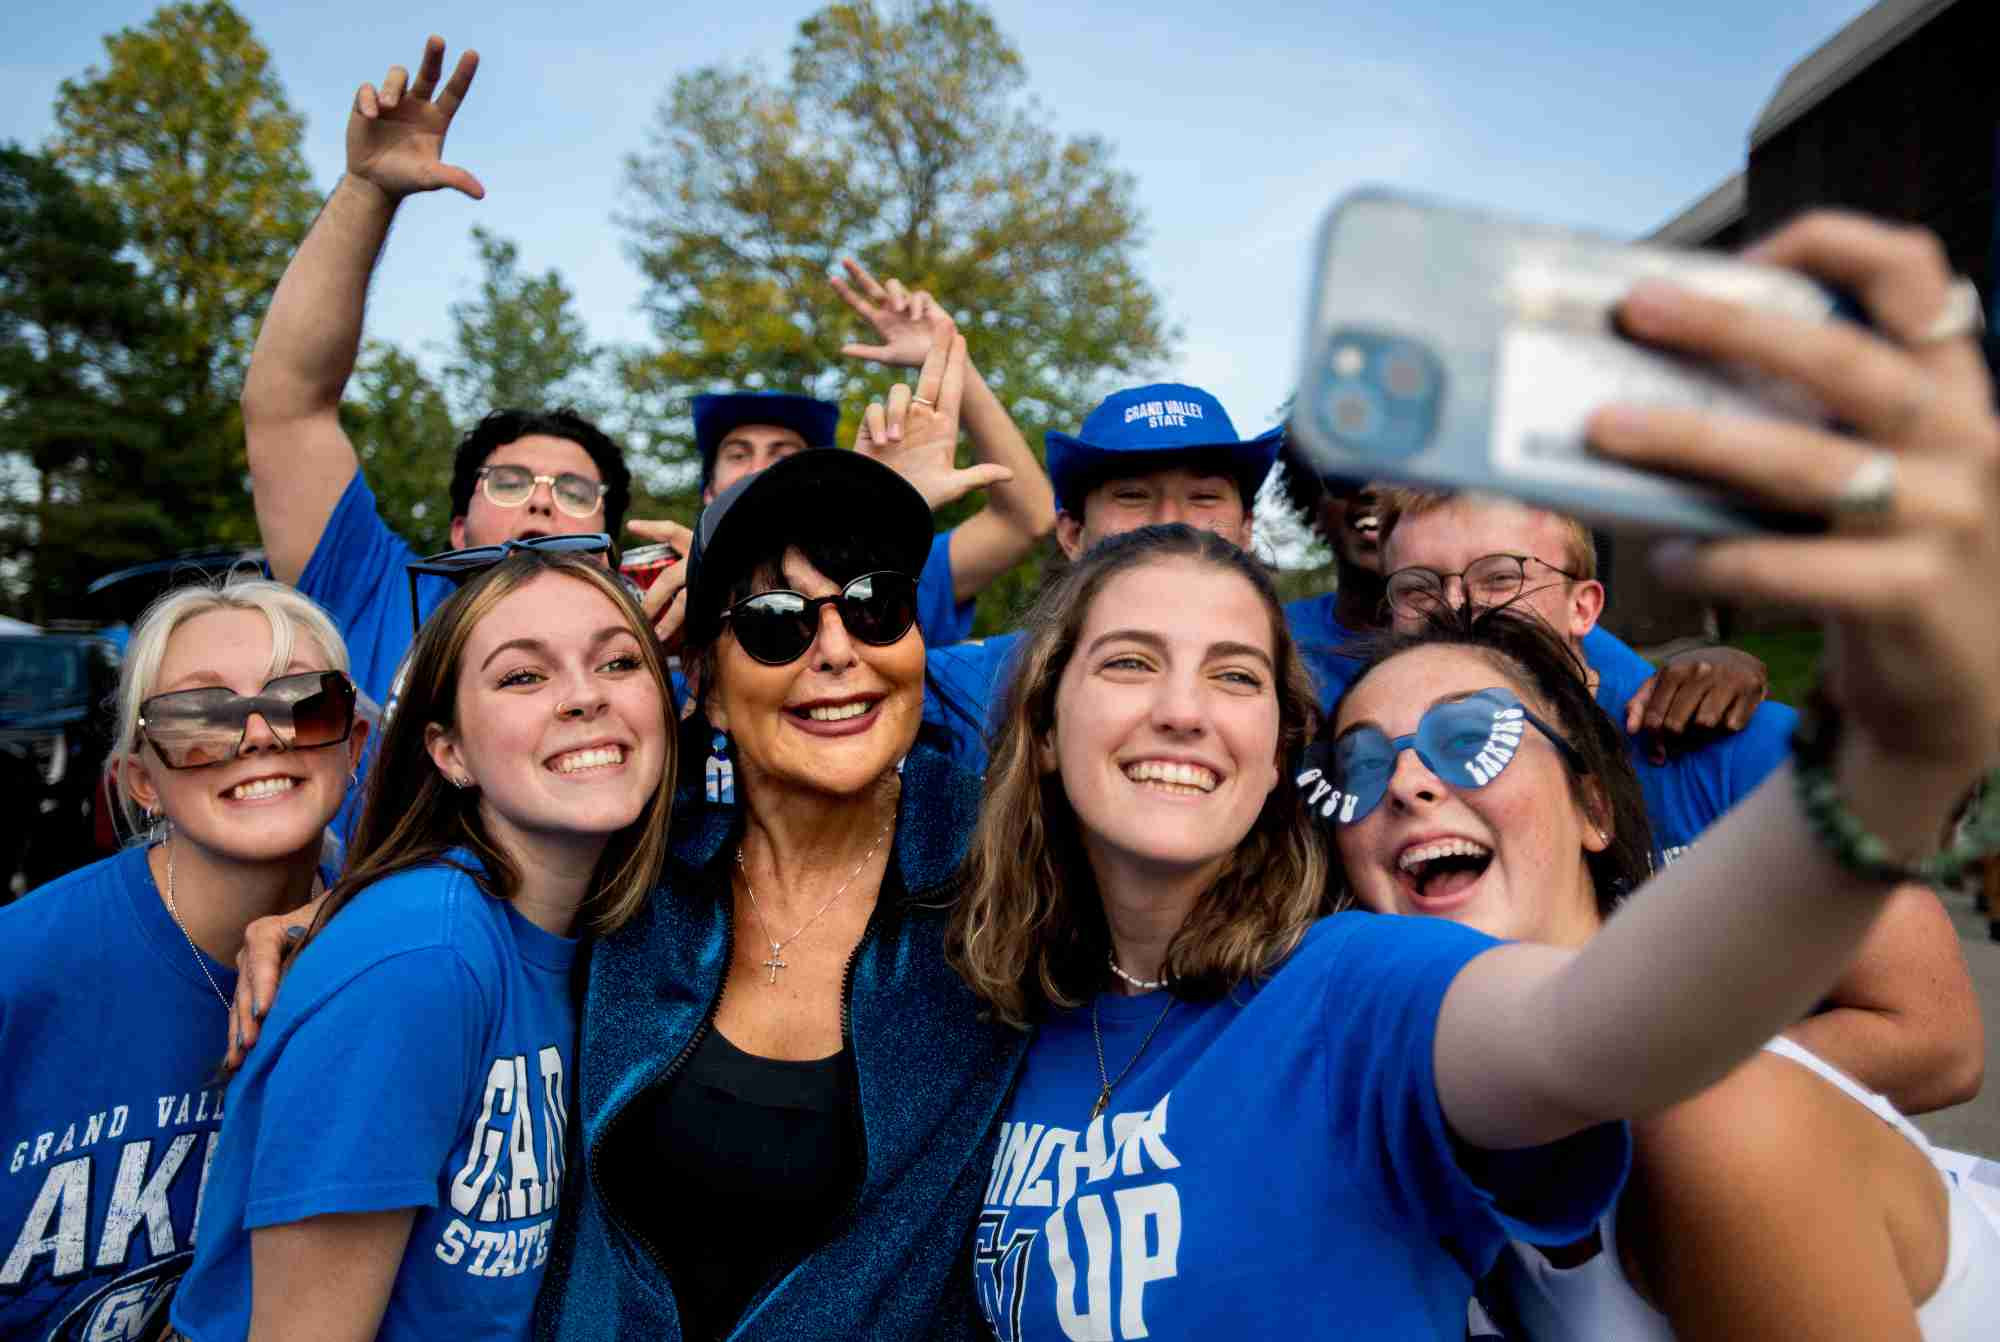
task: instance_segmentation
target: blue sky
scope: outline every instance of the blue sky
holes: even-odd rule
[[[1058,131],[1104,135],[1136,180],[1149,231],[1141,262],[1182,335],[1176,356],[1158,372],[1214,390],[1246,433],[1269,425],[1291,379],[1313,226],[1335,196],[1360,183],[1386,183],[1630,237],[1648,232],[1741,166],[1749,128],[1785,71],[1868,6],[1864,0],[1686,0],[1534,0],[1502,6],[1447,0],[1420,7],[1339,1],[1318,5],[1156,3],[1142,15],[1123,7],[995,2],[991,9],[1024,58],[1031,88]],[[433,194],[406,206],[377,279],[368,329],[437,361],[450,332],[445,309],[477,276],[469,229],[477,223],[519,242],[526,267],[562,271],[598,341],[640,342],[649,334],[636,306],[641,280],[610,217],[624,197],[622,156],[640,147],[658,99],[677,73],[713,62],[755,62],[777,75],[808,3],[699,5],[602,0],[550,4],[451,3],[385,7],[240,2],[307,124],[306,154],[317,181],[329,189],[339,172],[345,110],[354,86],[418,55],[427,31],[481,50],[482,72],[451,136],[450,155],[483,177],[486,202]],[[14,0],[1,72],[0,139],[45,142],[59,82],[103,61],[102,36],[145,21],[152,6],[103,0]]]

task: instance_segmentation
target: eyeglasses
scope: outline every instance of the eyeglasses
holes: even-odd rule
[[[1502,605],[1519,595],[1525,586],[1527,565],[1533,563],[1574,581],[1581,576],[1530,555],[1499,553],[1479,557],[1462,570],[1449,574],[1416,565],[1396,570],[1387,578],[1385,600],[1393,614],[1416,619],[1446,602],[1446,584],[1454,578],[1461,582],[1467,603],[1477,606]]]
[[[422,576],[442,577],[457,586],[519,551],[564,554],[601,554],[610,552],[612,541],[608,532],[551,535],[441,552],[406,565],[414,628],[421,628],[424,621],[418,597],[418,578]]]
[[[501,508],[517,508],[527,503],[538,484],[549,484],[555,505],[567,515],[579,518],[588,517],[597,512],[610,487],[580,474],[565,472],[555,475],[537,474],[523,466],[503,465],[481,467],[476,475],[488,500]]]
[[[880,647],[892,645],[907,634],[916,621],[916,583],[909,575],[883,570],[852,579],[838,594],[811,598],[790,590],[762,591],[722,611],[721,618],[729,621],[739,645],[753,660],[777,667],[795,661],[810,648],[818,635],[821,607],[834,605],[847,635],[864,644]]]
[[[1356,726],[1329,745],[1315,745],[1306,752],[1308,768],[1297,780],[1301,787],[1317,784],[1307,795],[1307,805],[1319,807],[1321,815],[1349,825],[1367,817],[1384,799],[1400,753],[1411,748],[1436,778],[1456,788],[1482,788],[1496,779],[1517,755],[1525,725],[1533,726],[1556,747],[1570,767],[1579,774],[1589,772],[1580,754],[1548,724],[1524,707],[1512,690],[1496,687],[1432,705],[1420,718],[1416,732],[1393,740],[1373,725]]]
[[[223,687],[205,687],[157,695],[141,703],[137,727],[167,768],[178,770],[204,768],[226,763],[241,756],[250,717],[261,716],[282,750],[316,749],[346,741],[352,733],[356,695],[354,684],[340,671],[294,673],[270,680],[257,695],[240,695]]]

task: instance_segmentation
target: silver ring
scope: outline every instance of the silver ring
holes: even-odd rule
[[[1942,309],[1925,329],[1904,342],[1907,346],[1920,347],[1965,338],[1975,338],[1984,330],[1985,322],[1982,302],[1976,286],[1969,278],[1957,276],[1949,288]]]
[[[935,408],[935,402],[920,396],[912,395],[912,404],[922,405],[929,408]]]
[[[1859,521],[1878,520],[1887,515],[1894,503],[1897,482],[1898,464],[1894,454],[1879,448],[1869,448],[1861,462],[1844,483],[1832,502],[1831,511],[1838,517]]]

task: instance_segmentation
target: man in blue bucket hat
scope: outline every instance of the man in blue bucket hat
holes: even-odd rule
[[[1045,439],[1047,465],[1057,504],[1056,538],[1066,557],[1073,560],[1100,540],[1148,525],[1182,523],[1212,531],[1247,549],[1253,533],[1255,497],[1277,458],[1281,429],[1242,439],[1220,401],[1204,389],[1181,383],[1157,383],[1113,392],[1088,415],[1076,435],[1050,431]],[[954,757],[972,772],[984,771],[986,748],[982,734],[964,726],[965,710],[978,719],[997,701],[999,686],[1019,637],[1012,633],[931,651],[928,667],[947,704],[927,703],[927,715],[952,735]]]

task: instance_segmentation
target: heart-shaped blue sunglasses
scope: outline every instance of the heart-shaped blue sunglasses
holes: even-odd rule
[[[1382,802],[1401,751],[1412,748],[1435,777],[1454,787],[1479,788],[1491,783],[1517,755],[1525,726],[1532,726],[1545,736],[1579,775],[1588,771],[1580,755],[1555,729],[1524,707],[1516,694],[1501,686],[1433,704],[1420,718],[1415,733],[1392,739],[1372,724],[1357,725],[1330,743],[1315,744],[1306,751],[1305,768],[1295,780],[1307,793],[1307,805],[1318,809],[1322,817],[1344,824],[1358,823]]]

